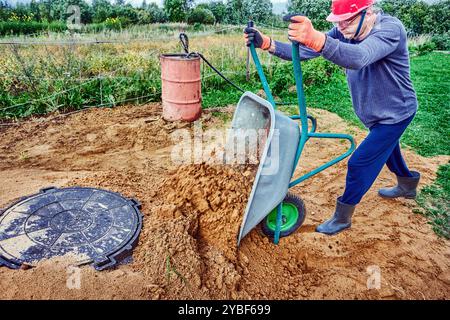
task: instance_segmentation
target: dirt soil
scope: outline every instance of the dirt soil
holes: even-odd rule
[[[144,225],[130,264],[120,265],[113,270],[99,272],[88,266],[80,267],[80,288],[69,285],[73,279],[70,259],[63,257],[40,262],[36,267],[26,270],[12,270],[0,267],[1,299],[223,299],[448,299],[450,295],[450,242],[436,237],[424,217],[413,213],[416,203],[412,200],[383,200],[375,194],[379,187],[394,184],[394,176],[385,168],[372,188],[357,208],[351,229],[332,237],[313,232],[315,227],[332,214],[337,196],[342,194],[345,183],[346,160],[291,190],[306,202],[307,217],[303,226],[292,236],[282,239],[277,247],[255,229],[242,242],[238,251],[235,241],[255,173],[256,166],[228,166],[200,164],[177,166],[171,162],[172,145],[171,133],[178,129],[194,130],[192,124],[168,123],[161,119],[160,105],[137,106],[111,109],[94,109],[49,121],[38,121],[8,128],[0,128],[0,207],[5,207],[14,200],[48,186],[87,186],[104,188],[141,200]],[[347,143],[333,140],[319,141],[310,140],[303,154],[297,175],[327,161],[345,150]],[[351,133],[360,143],[366,132],[350,126],[334,114],[319,110],[310,110],[317,118],[320,132],[336,132]],[[449,157],[424,158],[406,149],[404,153],[410,167],[423,173],[422,186],[432,183],[439,165],[449,161]],[[225,127],[223,120],[233,113],[230,107],[220,118],[207,111],[202,117],[202,125],[206,128]],[[380,272],[380,286],[376,288],[376,271]]]

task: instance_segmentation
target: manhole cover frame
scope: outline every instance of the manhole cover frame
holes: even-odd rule
[[[128,198],[119,193],[108,190],[98,188],[90,187],[75,186],[59,188],[52,186],[50,187],[40,189],[37,193],[25,196],[20,198],[9,205],[5,209],[0,208],[0,218],[2,218],[3,214],[20,203],[43,194],[49,194],[66,190],[88,190],[105,192],[120,198],[133,209],[136,216],[137,221],[134,227],[133,234],[128,241],[116,250],[103,256],[104,259],[91,259],[78,263],[78,266],[90,264],[97,270],[101,271],[118,265],[121,261],[130,256],[137,245],[139,236],[143,225],[143,215],[141,212],[141,203],[137,200],[133,198]],[[12,269],[20,269],[23,264],[28,264],[17,259],[9,259],[3,256],[0,251],[0,267],[5,266]],[[34,213],[30,213],[31,217]]]

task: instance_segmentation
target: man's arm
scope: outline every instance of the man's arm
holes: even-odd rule
[[[292,61],[292,47],[291,43],[285,43],[277,41],[273,41],[272,47],[269,50],[270,53],[284,60]],[[307,60],[318,57],[322,54],[302,45],[299,46],[301,60]],[[327,32],[327,36],[333,38],[337,38],[336,27]]]
[[[367,38],[362,42],[358,44],[345,43],[333,38],[328,35],[321,55],[326,59],[338,65],[348,69],[359,70],[385,57],[396,50],[400,42],[401,34],[401,30],[398,25],[390,23],[385,23],[380,30],[376,30]]]

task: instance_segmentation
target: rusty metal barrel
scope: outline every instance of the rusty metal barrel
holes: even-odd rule
[[[170,121],[182,120],[189,121],[195,121],[200,117],[201,113],[201,101],[202,103],[201,88],[200,57],[196,55],[176,54],[160,54],[162,89],[162,96],[163,118]]]

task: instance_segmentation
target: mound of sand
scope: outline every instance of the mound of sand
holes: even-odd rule
[[[146,283],[141,273],[134,272],[127,266],[123,266],[122,268],[104,273],[95,271],[93,268],[87,267],[79,268],[71,264],[74,260],[69,255],[39,262],[36,267],[25,270],[17,270],[13,271],[2,268],[0,270],[0,276],[2,287],[1,299],[25,299],[29,300],[44,299],[141,299],[145,297],[151,297],[158,298],[158,291]]]
[[[251,191],[257,168],[256,166],[234,166],[201,164],[181,167],[172,174],[161,188],[165,199],[186,215],[193,214],[199,216],[199,228],[198,239],[218,248],[232,262],[236,262],[236,247],[238,234],[249,195]]]
[[[251,187],[255,168],[250,166],[191,165],[173,168],[170,158],[171,147],[170,132],[179,127],[193,129],[191,124],[168,123],[161,119],[159,104],[139,107],[93,110],[63,118],[55,122],[45,122],[0,129],[0,205],[4,206],[15,199],[49,185],[64,186],[80,185],[105,188],[139,200],[143,203],[144,225],[131,263],[108,271],[98,272],[87,266],[81,268],[81,289],[67,288],[68,273],[67,261],[62,258],[46,261],[29,270],[11,270],[0,267],[1,298],[26,299],[92,299],[103,298],[156,299],[214,298],[265,299],[369,298],[373,299],[416,298],[448,298],[450,294],[450,242],[436,237],[424,217],[411,213],[416,204],[411,200],[385,200],[377,197],[377,187],[394,184],[394,176],[385,169],[356,211],[352,228],[334,237],[314,233],[315,227],[331,215],[336,199],[344,190],[346,162],[342,162],[290,190],[305,200],[308,215],[302,228],[276,246],[255,230],[244,238],[238,251],[235,247],[236,237]],[[346,144],[336,140],[317,141],[311,139],[304,150],[296,176],[342,153]],[[360,142],[366,133],[356,128],[351,128],[337,116],[324,111],[311,110],[318,120],[320,132],[352,133]],[[438,166],[448,161],[449,157],[423,158],[406,149],[405,156],[409,165],[422,173],[423,185],[431,183]],[[203,123],[207,128],[222,125],[221,121],[205,112]]]

